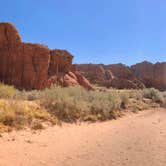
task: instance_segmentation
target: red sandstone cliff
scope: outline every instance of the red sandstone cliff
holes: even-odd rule
[[[73,56],[68,52],[64,50],[49,50],[48,46],[37,44],[25,43],[21,41],[21,38],[16,28],[12,24],[8,23],[0,23],[0,81],[8,84],[13,85],[18,88],[29,90],[34,89],[41,89],[49,86],[54,83],[64,86],[69,86],[80,85],[88,89],[92,89],[92,86],[87,79],[82,76],[78,71],[76,71],[74,66],[72,63]]]
[[[16,28],[12,24],[8,23],[0,23],[0,82],[2,82],[16,86],[17,88],[29,90],[34,89],[40,89],[51,86],[51,84],[57,84],[63,86],[69,86],[80,85],[88,89],[92,89],[92,86],[87,79],[88,79],[93,83],[109,87],[135,89],[146,87],[153,87],[157,88],[161,90],[166,90],[166,62],[153,64],[148,62],[144,62],[128,67],[122,64],[106,65],[96,65],[92,64],[74,65],[72,63],[73,56],[65,50],[50,50],[46,45],[37,44],[25,43],[21,41],[21,38]]]
[[[77,65],[77,69],[87,78],[93,83],[108,87],[113,87],[121,89],[125,88],[130,89],[137,89],[147,87],[152,87],[156,88],[160,90],[166,90],[166,62],[158,63],[154,64],[147,62],[143,62],[129,67],[122,64],[103,65],[99,64],[87,64]]]
[[[102,86],[111,87],[122,89],[126,88],[129,89],[135,89],[144,88],[144,86],[142,82],[138,80],[135,76],[131,71],[130,68],[122,64],[105,65],[99,64],[100,65],[94,64],[83,64],[81,65],[77,65],[77,69],[87,78],[92,82],[92,83],[97,84]]]
[[[159,63],[153,64],[149,62],[144,61],[144,62],[136,64],[136,65],[131,66],[131,69],[132,71],[138,79],[139,78],[146,86],[147,87],[154,87],[160,90],[166,90],[166,62]]]

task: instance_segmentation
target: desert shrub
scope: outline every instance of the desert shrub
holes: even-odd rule
[[[161,92],[155,89],[133,90],[122,90],[110,89],[106,91],[87,91],[81,87],[75,87],[63,88],[54,86],[41,92],[40,96],[43,104],[47,109],[61,120],[63,121],[72,122],[78,120],[91,120],[91,121],[112,119],[120,116],[122,110],[128,108],[132,110],[141,110],[150,108],[153,104],[158,103],[162,106],[166,105],[166,92]],[[147,104],[146,98],[150,99]]]
[[[34,130],[39,130],[44,129],[44,128],[43,124],[39,121],[35,121],[34,124],[33,122],[31,128]]]
[[[128,109],[132,111],[133,112],[138,112],[139,111],[148,109],[152,107],[152,105],[150,104],[152,104],[150,100],[149,102],[149,99],[144,100],[146,99],[142,100],[138,100],[134,98],[130,99],[128,106]]]
[[[9,98],[13,98],[16,94],[16,90],[13,86],[5,85],[1,83],[0,84],[0,98],[6,98],[4,99]]]
[[[164,97],[165,99],[164,94],[164,92],[160,92],[160,91],[154,88],[149,88],[151,89],[144,89],[143,92],[143,96],[146,98],[152,99],[153,101],[157,103],[164,104],[164,99],[165,101]]]
[[[165,108],[166,108],[166,91],[164,91],[163,93],[162,91],[163,99],[163,103],[160,105]]]
[[[137,100],[143,100],[143,90],[133,90],[131,95],[130,98],[133,98]]]
[[[117,94],[114,94],[109,92],[105,92],[87,91],[81,87],[75,87],[63,88],[54,86],[49,89],[47,89],[41,92],[40,96],[42,101],[43,106],[52,114],[56,116],[59,119],[66,122],[73,122],[79,120],[102,120],[111,119],[116,117],[115,111],[116,111],[120,110],[121,102],[120,104],[121,101]]]
[[[148,98],[148,100],[159,103],[163,106],[166,106],[166,92],[161,92],[155,89],[133,90],[120,90],[112,89],[91,91],[87,91],[83,88],[79,86],[64,88],[55,85],[49,88],[43,90],[21,91],[15,89],[11,86],[1,85],[0,83],[0,98],[8,99],[8,104],[4,105],[0,105],[0,127],[5,126],[18,128],[22,128],[28,126],[35,129],[42,128],[42,122],[48,121],[52,123],[52,124],[56,124],[60,121],[68,122],[85,121],[95,121],[99,120],[101,121],[116,118],[120,116],[122,112],[122,110],[128,108],[132,110],[136,111],[148,108],[148,103],[145,103],[143,98]],[[35,103],[40,103],[41,108],[35,108],[26,104],[20,104],[24,102]],[[22,102],[19,104],[20,100]]]
[[[127,107],[129,100],[129,94],[125,93],[121,94],[120,95],[121,103],[121,107],[125,109]]]
[[[89,107],[90,109],[88,114],[87,115],[89,114],[94,116],[95,115],[96,115],[98,120],[105,120],[110,119],[117,118],[118,114],[115,114],[116,111],[117,113],[120,109],[120,100],[116,94],[113,94],[101,92],[102,93],[96,93],[92,94],[95,95],[92,101],[89,101]]]
[[[26,100],[31,101],[36,100],[40,98],[40,91],[36,90],[29,91],[21,90],[23,91],[16,90],[16,95],[15,93],[14,99]]]
[[[12,128],[21,129],[28,126],[31,127],[32,124],[36,121],[44,122],[45,121],[49,121],[51,124],[54,120],[55,119],[51,117],[49,113],[44,110],[40,109],[37,107],[32,105],[28,105],[25,103],[21,103],[16,101],[10,100],[8,101],[1,101],[0,104],[0,126],[7,126],[8,128]]]
[[[139,106],[137,105],[133,105],[131,109],[132,112],[135,113],[136,113],[141,110]]]
[[[72,99],[70,99],[64,98],[66,99],[53,101],[51,99],[50,101],[48,100],[43,102],[43,103],[45,107],[49,112],[50,113],[55,116],[62,121],[68,122],[72,122],[79,118],[81,116],[82,108],[77,104],[72,101]]]

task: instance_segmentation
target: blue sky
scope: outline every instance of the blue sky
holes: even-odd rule
[[[13,0],[15,1],[7,0],[0,0],[1,7],[0,14],[0,22],[11,22],[16,25],[20,32],[23,41],[29,42],[46,44],[51,48],[67,49],[75,56],[74,61],[76,63],[102,63],[106,64],[117,63],[123,63],[130,65],[145,60],[153,62],[162,61],[166,61],[166,0]]]

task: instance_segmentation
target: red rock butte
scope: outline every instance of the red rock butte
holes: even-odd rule
[[[78,72],[72,62],[73,57],[68,51],[55,49],[56,50],[50,50],[46,45],[26,43],[21,41],[20,35],[16,28],[12,24],[8,23],[0,23],[0,82],[11,85],[14,85],[16,88],[29,90],[36,89],[42,89],[46,87],[50,87],[53,84],[57,84],[65,87],[69,86],[80,85],[87,89],[92,89],[92,86],[87,79]]]

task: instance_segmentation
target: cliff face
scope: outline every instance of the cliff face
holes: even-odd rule
[[[73,57],[68,51],[55,49],[56,50],[50,50],[47,46],[39,44],[34,44],[22,42],[20,35],[16,28],[12,24],[8,23],[0,23],[0,82],[3,82],[7,84],[13,85],[18,88],[23,89],[29,90],[34,89],[40,89],[51,86],[53,84],[57,84],[63,86],[69,86],[80,85],[88,89],[92,89],[92,85],[87,81],[89,80],[93,83],[108,87],[135,89],[147,87],[154,87],[161,90],[166,90],[166,62],[153,64],[148,62],[139,63],[130,67],[126,66],[122,64],[106,65],[98,64],[100,65],[92,64],[73,65],[72,62]]]
[[[23,89],[29,90],[34,89],[41,89],[47,87],[54,83],[64,86],[70,86],[79,85],[83,86],[88,89],[92,89],[92,85],[78,72],[76,71],[74,66],[72,63],[73,56],[68,52],[64,50],[49,50],[48,46],[37,44],[25,43],[21,41],[21,38],[16,28],[12,24],[8,23],[0,23],[0,82],[3,82],[7,84],[13,85],[18,88]]]
[[[126,88],[129,89],[136,89],[143,88],[144,86],[135,76],[131,71],[130,68],[122,64],[104,65],[85,64],[81,64],[83,65],[77,65],[77,69],[87,78],[92,82],[92,83],[97,84],[102,86],[111,87],[122,89]]]
[[[77,69],[87,78],[94,84],[98,84],[102,86],[111,87],[122,89],[126,88],[129,89],[138,89],[146,87],[152,87],[156,88],[160,90],[166,90],[166,62],[153,64],[148,62],[143,62],[129,67],[122,64],[103,65],[99,64],[97,65],[91,64],[87,64],[77,65]]]
[[[103,65],[91,64],[82,64],[80,65],[76,65],[77,69],[78,70],[89,80],[91,81],[89,82],[93,82],[92,83],[101,85],[105,84],[106,80],[111,79],[112,79],[113,75],[112,77],[112,73],[106,70],[105,69]]]
[[[146,62],[139,63],[130,67],[132,71],[135,75],[138,78],[144,83],[146,87],[154,87],[160,90],[166,90],[166,62],[158,63],[154,64],[144,61]]]

